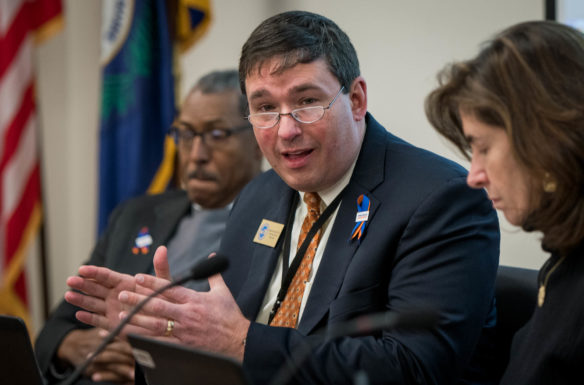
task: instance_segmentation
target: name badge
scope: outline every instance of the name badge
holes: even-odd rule
[[[259,227],[253,240],[256,243],[271,247],[275,247],[285,225],[265,219],[263,219]]]

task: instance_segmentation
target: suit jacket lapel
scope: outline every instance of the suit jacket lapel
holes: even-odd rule
[[[286,229],[284,228],[276,247],[271,247],[254,243],[252,260],[246,280],[236,300],[244,315],[252,320],[256,318],[259,311],[282,249],[283,240]],[[297,192],[282,183],[284,187],[283,191],[273,190],[274,196],[281,197],[281,204],[275,205],[266,212],[264,218],[278,223],[285,224],[291,209],[292,198]],[[254,242],[251,238],[248,242]]]
[[[371,205],[368,222],[372,219],[381,203],[379,199],[373,195],[373,190],[384,180],[384,173],[386,142],[386,131],[367,113],[367,127],[362,147],[351,180],[343,192],[342,202],[333,225],[318,271],[299,325],[297,329],[305,334],[309,334],[327,314],[330,304],[336,297],[341,286],[348,266],[359,245],[357,240],[351,240],[351,232],[355,224],[355,218],[357,211],[356,201],[359,195],[366,194],[371,201]],[[366,232],[361,240],[366,240]]]
[[[126,258],[121,258],[115,269],[121,272],[133,274],[138,271],[147,273],[152,272],[153,258],[154,253],[157,247],[166,244],[181,219],[188,211],[190,203],[186,195],[174,195],[174,198],[165,200],[159,203],[152,209],[153,215],[151,216],[142,223],[135,221],[136,228],[129,231],[135,231],[135,234],[128,234],[132,237],[132,244],[139,233],[140,229],[147,226],[149,234],[152,238],[152,243],[147,254],[132,255],[129,247],[128,254],[132,257]]]
[[[150,258],[149,257],[151,266],[153,254],[159,246],[168,244],[178,225],[184,216],[188,215],[191,207],[191,203],[186,194],[179,198],[166,200],[154,208],[155,220],[151,233],[153,239],[152,250],[152,254]]]
[[[170,199],[161,203],[154,209],[155,217],[155,222],[152,227],[153,246],[158,247],[158,246],[167,244],[175,230],[178,223],[190,211],[191,203],[185,193],[185,195],[175,199]]]

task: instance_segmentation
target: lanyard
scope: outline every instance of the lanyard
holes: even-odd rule
[[[287,293],[289,287],[295,274],[299,267],[309,245],[315,235],[322,227],[341,202],[342,190],[320,216],[318,220],[314,223],[307,234],[305,239],[302,244],[298,249],[291,265],[288,268],[289,262],[291,235],[295,212],[295,208],[299,200],[299,194],[297,193],[293,196],[290,212],[286,224],[286,232],[285,232],[282,269],[282,283],[276,300],[270,313],[268,323],[269,325],[277,312]]]

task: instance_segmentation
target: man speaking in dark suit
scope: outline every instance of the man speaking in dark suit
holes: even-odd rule
[[[121,205],[111,215],[109,225],[92,252],[89,264],[105,266],[125,274],[147,273],[153,270],[152,257],[158,245],[169,245],[170,274],[175,275],[185,271],[217,249],[228,218],[233,200],[245,184],[259,173],[262,156],[253,136],[250,124],[240,117],[247,112],[247,101],[240,91],[237,70],[214,71],[201,78],[189,93],[169,133],[174,137],[177,145],[180,177],[184,189],[136,198]],[[36,342],[36,350],[41,368],[50,383],[63,379],[72,367],[81,363],[103,340],[103,330],[85,327],[75,319],[74,312],[80,310],[63,301],[45,325]],[[119,340],[111,344],[88,369],[79,383],[91,383],[90,377],[97,381],[121,383],[133,382],[134,365],[129,346],[126,342]],[[190,286],[198,290],[209,290],[206,280]]]
[[[387,132],[367,111],[367,87],[359,69],[357,55],[347,35],[330,19],[307,12],[295,11],[272,16],[255,29],[243,47],[239,67],[242,90],[247,96],[254,133],[262,152],[273,168],[247,185],[236,200],[218,252],[230,259],[230,269],[209,279],[211,291],[204,293],[178,287],[146,305],[125,332],[139,332],[237,358],[256,385],[269,383],[288,358],[307,343],[313,344],[312,355],[298,368],[291,382],[305,384],[352,384],[355,373],[364,373],[372,384],[432,384],[481,383],[481,367],[474,358],[480,338],[494,325],[494,287],[499,251],[498,220],[484,191],[473,191],[465,185],[466,171],[454,163],[411,145]],[[164,285],[165,279],[137,274],[138,291],[123,290],[117,273],[87,265],[79,271],[86,279],[70,277],[67,284],[87,294],[68,292],[66,299],[89,310],[78,314],[81,321],[110,329],[119,321],[119,302],[132,306],[144,297],[141,293]],[[438,327],[417,332],[397,329],[325,341],[314,335],[318,331],[360,316],[385,311],[400,313],[429,306],[439,312]],[[155,254],[155,260],[164,261],[167,253],[163,247]],[[97,289],[88,280],[98,278]]]

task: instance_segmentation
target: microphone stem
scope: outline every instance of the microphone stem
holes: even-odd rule
[[[147,302],[152,298],[158,295],[164,291],[174,286],[182,284],[190,279],[190,277],[186,277],[175,282],[171,282],[155,291],[138,303],[126,317],[122,320],[120,322],[116,328],[111,331],[91,355],[84,361],[82,365],[78,366],[72,373],[61,385],[72,385],[87,368],[95,358],[99,354],[103,351],[108,344],[112,342],[115,337],[119,334],[122,329],[136,313],[140,311]]]
[[[114,330],[112,330],[91,355],[86,359],[82,365],[78,366],[66,380],[60,383],[60,385],[72,385],[82,373],[86,370],[89,365],[121,331],[123,327],[127,324],[134,315],[141,310],[146,303],[154,297],[174,286],[182,285],[192,279],[196,280],[206,278],[224,271],[229,265],[228,259],[217,255],[212,258],[204,260],[195,265],[186,276],[179,278],[156,290],[145,298],[135,306],[132,310],[117,326]]]

